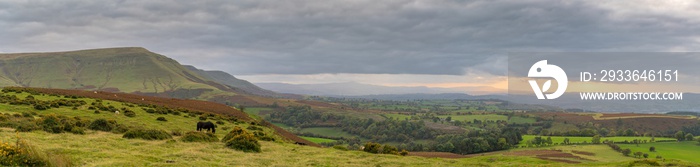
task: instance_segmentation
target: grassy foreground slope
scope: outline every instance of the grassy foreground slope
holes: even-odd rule
[[[561,166],[565,164],[524,157],[494,156],[486,156],[473,158],[459,159],[426,158],[411,156],[381,155],[373,154],[357,151],[342,151],[330,148],[320,148],[283,143],[261,141],[262,153],[246,153],[226,148],[220,143],[192,143],[160,141],[150,141],[135,139],[122,139],[121,135],[102,132],[92,132],[86,135],[62,134],[51,134],[44,132],[38,131],[27,133],[20,133],[21,138],[28,141],[35,146],[45,151],[67,155],[76,165],[83,166],[230,166],[514,166],[518,164],[556,166]],[[0,140],[5,141],[15,140],[15,134],[11,129],[3,128],[0,132]],[[167,163],[168,159],[174,163]]]
[[[371,154],[359,151],[343,151],[330,148],[323,148],[295,145],[279,136],[275,137],[277,141],[260,141],[263,153],[247,153],[227,148],[221,142],[201,143],[192,143],[182,142],[180,136],[173,136],[172,140],[158,140],[154,141],[122,138],[122,134],[89,130],[85,130],[85,134],[60,133],[56,134],[38,130],[34,130],[30,132],[15,132],[14,128],[2,127],[0,131],[0,142],[11,142],[21,139],[32,145],[41,152],[53,155],[62,155],[74,165],[81,166],[158,166],[165,165],[188,166],[298,166],[302,165],[321,166],[364,166],[369,165],[392,166],[479,165],[486,165],[491,164],[500,166],[517,163],[552,164],[556,163],[531,158],[515,157],[485,157],[455,160],[417,157],[411,156],[405,157],[394,155],[383,155]],[[135,116],[131,117],[107,111],[96,112],[87,105],[78,106],[74,109],[69,107],[54,107],[44,110],[38,110],[31,105],[0,103],[0,113],[4,120],[15,118],[22,118],[41,119],[49,115],[65,116],[69,118],[78,117],[83,120],[93,120],[101,118],[112,120],[122,125],[163,130],[170,132],[180,131],[184,132],[194,130],[196,122],[200,121],[202,115],[193,116],[189,113],[169,114],[149,113],[144,111],[150,107],[139,106],[135,104],[104,99],[80,98],[37,94],[8,92],[1,94],[16,97],[20,100],[31,98],[43,101],[66,99],[85,101],[87,104],[96,103],[123,108],[134,111]],[[219,125],[217,136],[220,140],[228,129],[238,126],[246,129],[252,125],[248,122],[224,122]],[[273,129],[262,127],[267,134],[274,134]],[[206,116],[213,121],[221,119],[216,117]],[[163,117],[166,121],[157,121],[156,117]],[[495,159],[503,161],[495,163],[489,163]],[[124,97],[124,94],[117,94],[118,97]],[[152,99],[142,101],[148,102]]]

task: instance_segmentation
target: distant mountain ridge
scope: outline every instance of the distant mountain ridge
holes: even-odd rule
[[[267,83],[256,83],[259,87],[277,92],[280,92],[296,94],[317,95],[322,96],[354,96],[375,95],[398,94],[430,94],[453,93],[483,94],[486,92],[492,92],[497,89],[490,87],[473,87],[451,88],[435,88],[422,86],[406,87],[383,86],[377,85],[365,84],[354,82],[345,82],[343,83],[308,84]]]
[[[206,78],[222,84],[230,86],[234,88],[239,89],[244,92],[247,93],[260,96],[275,97],[298,97],[299,95],[288,94],[284,94],[275,92],[261,88],[245,80],[239,79],[228,73],[221,71],[208,71],[200,69],[190,65],[182,65],[186,68]]]
[[[380,100],[415,100],[419,99],[430,100],[454,100],[458,99],[465,100],[494,99],[502,100],[522,104],[537,105],[557,107],[563,109],[572,109],[584,111],[607,112],[623,112],[627,113],[631,112],[640,113],[664,113],[676,111],[687,111],[698,112],[700,109],[697,105],[700,100],[700,94],[690,93],[684,93],[683,100],[666,101],[662,100],[650,100],[646,101],[640,100],[635,101],[617,100],[580,100],[579,94],[574,92],[569,92],[556,99],[546,100],[537,99],[534,95],[472,95],[460,93],[424,94],[393,94],[373,95],[351,96],[333,96],[331,97],[348,98],[377,99]]]

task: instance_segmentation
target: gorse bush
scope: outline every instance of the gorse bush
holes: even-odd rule
[[[380,153],[383,154],[390,154],[399,155],[399,153],[397,148],[389,145],[382,145],[378,143],[368,142],[364,145],[363,151],[376,154]]]
[[[94,130],[103,131],[108,132],[113,130],[116,126],[116,122],[112,121],[109,121],[105,119],[95,119],[88,127],[89,129]]]
[[[30,152],[29,146],[24,142],[19,140],[15,143],[0,142],[0,166],[47,166],[46,162],[38,157],[32,156]]]
[[[164,117],[159,117],[155,120],[160,121],[164,121],[164,122],[168,120]]]
[[[260,145],[256,139],[252,134],[248,133],[244,133],[244,134],[237,135],[232,138],[225,143],[227,147],[238,150],[246,152],[261,152],[261,150]]]
[[[136,115],[137,114],[133,111],[129,110],[125,110],[124,113],[125,116],[130,117],[135,117]]]
[[[72,128],[69,132],[74,134],[78,134],[82,135],[85,134],[85,129],[81,127],[76,127]]]
[[[226,147],[246,152],[261,152],[261,150],[260,145],[255,136],[251,133],[239,127],[234,127],[234,129],[225,136],[222,140],[225,144]]]
[[[40,119],[38,123],[44,131],[51,133],[60,133],[64,131],[64,126],[61,122],[60,118],[59,118],[55,115],[51,114],[45,116],[41,119]]]
[[[381,146],[382,145],[378,143],[368,142],[364,145],[363,151],[376,154],[380,152]]]
[[[222,140],[223,142],[224,140],[224,142],[229,140],[233,138],[234,136],[239,135],[245,133],[250,133],[241,128],[237,126],[235,127],[234,127],[232,131],[231,131],[227,134],[226,134]]]
[[[219,140],[213,133],[199,132],[194,131],[190,131],[190,132],[185,133],[183,137],[182,136],[181,141],[186,142],[218,142]]]
[[[391,154],[398,155],[398,149],[395,147],[391,146],[387,144],[385,144],[382,148],[382,149],[381,153],[384,154]]]
[[[138,138],[146,140],[158,140],[171,139],[172,137],[171,135],[166,132],[162,130],[148,129],[132,129],[128,131],[123,135],[123,138],[132,139]]]
[[[404,150],[402,150],[399,154],[403,156],[409,155],[408,154],[408,150],[407,152],[404,148]]]
[[[29,121],[21,121],[23,122],[18,122],[16,126],[14,127],[17,132],[30,132],[34,130],[37,130],[42,129],[33,122]]]
[[[43,130],[50,133],[58,133],[69,132],[77,134],[84,134],[84,130],[81,129],[87,125],[88,120],[82,120],[79,118],[70,118],[63,116],[57,116],[53,114],[49,114],[36,121],[36,124]]]
[[[130,127],[122,124],[116,124],[115,122],[115,128],[110,132],[119,134],[124,133],[125,133],[133,128]]]

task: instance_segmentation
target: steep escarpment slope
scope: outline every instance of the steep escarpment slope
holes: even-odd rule
[[[0,86],[14,86],[71,89],[100,90],[131,93],[135,92],[146,93],[157,93],[177,92],[169,94],[176,97],[189,98],[194,98],[206,92],[224,92],[230,90],[231,88],[206,79],[198,74],[187,69],[173,59],[151,52],[143,48],[131,47],[133,48],[118,48],[98,49],[63,52],[35,53],[0,54]]]

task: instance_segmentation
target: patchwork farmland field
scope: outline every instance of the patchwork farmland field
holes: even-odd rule
[[[700,158],[697,156],[700,155],[700,145],[698,145],[698,142],[692,141],[686,141],[682,142],[663,142],[651,143],[639,144],[638,146],[634,144],[618,144],[622,149],[629,148],[633,153],[637,152],[641,152],[649,154],[649,158],[655,158],[656,156],[660,156],[667,159],[677,159],[696,163],[700,163]],[[650,147],[656,147],[654,152],[649,151]]]
[[[584,141],[587,143],[591,143],[592,139],[592,137],[586,137],[564,136],[540,136],[544,139],[548,138],[546,137],[551,137],[553,143],[561,143],[567,138],[569,139],[570,143],[574,143],[579,144],[583,143]],[[645,141],[643,140],[650,141],[652,137],[626,137],[622,136],[620,137],[603,137],[601,138],[601,142],[607,140],[615,142],[633,141],[634,139]],[[535,135],[523,135],[523,141],[518,145],[521,146],[525,146],[527,145],[525,141],[532,140],[536,137],[538,136]],[[654,137],[655,141],[667,141],[671,140],[675,141],[676,139],[672,138],[660,137]]]

